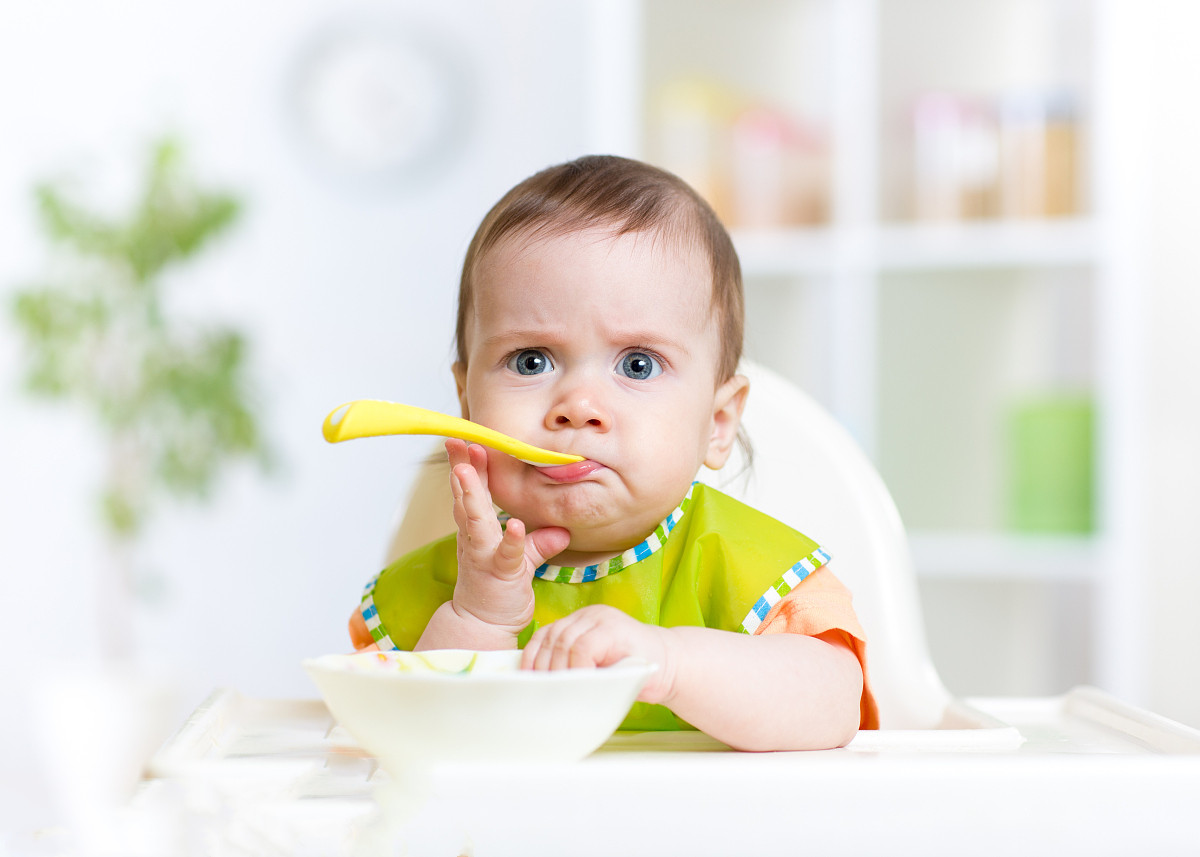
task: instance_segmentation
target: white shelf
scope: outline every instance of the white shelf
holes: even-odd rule
[[[911,533],[909,539],[916,567],[921,577],[948,579],[1013,579],[1052,582],[1093,582],[1103,554],[1102,540],[1093,536],[1030,535],[974,532],[938,532],[925,531]]]
[[[733,230],[733,237],[745,277],[828,275],[836,266],[832,232],[827,228],[781,228],[770,230]]]
[[[1084,266],[1096,263],[1098,252],[1095,226],[1087,219],[1068,220],[971,222],[961,223],[896,225],[887,226],[879,231],[877,247],[878,265],[884,271],[929,269],[1046,268]]]
[[[1099,256],[1096,226],[1086,218],[1063,220],[893,224],[866,230],[858,242],[866,247],[866,256],[858,255],[852,260],[855,267],[873,269],[881,273],[917,270],[994,269],[1084,267],[1096,264]],[[839,232],[832,227],[759,230],[734,230],[733,236],[746,277],[829,275],[846,262],[838,251]]]

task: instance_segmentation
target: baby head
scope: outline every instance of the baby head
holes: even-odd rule
[[[743,349],[744,303],[740,264],[730,236],[709,205],[688,184],[675,175],[639,161],[615,156],[588,156],[541,171],[516,185],[493,207],[480,224],[467,251],[461,275],[456,324],[456,351],[458,363],[466,365],[468,357],[466,338],[479,261],[492,248],[511,235],[530,239],[596,228],[610,231],[615,235],[644,232],[706,257],[711,270],[712,312],[719,327],[721,347],[718,380],[725,381],[735,374]]]
[[[735,439],[748,384],[736,372],[742,346],[744,309],[740,268],[730,237],[708,205],[678,177],[637,161],[608,156],[584,158],[544,170],[515,186],[486,215],[467,251],[460,285],[454,370],[464,416],[543,447],[585,455],[585,463],[541,470],[499,454],[489,454],[489,486],[496,503],[532,528],[563,525],[573,533],[569,553],[588,558],[626,549],[644,538],[678,503],[701,465],[723,466]]]

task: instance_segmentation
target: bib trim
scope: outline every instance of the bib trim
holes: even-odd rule
[[[544,563],[533,573],[536,578],[549,582],[571,584],[591,582],[619,572],[651,556],[661,548],[678,522],[682,519],[691,502],[695,482],[693,482],[679,506],[666,517],[645,540],[621,554],[601,563],[580,567],[557,566]]]

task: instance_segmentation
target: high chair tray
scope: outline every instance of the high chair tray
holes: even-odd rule
[[[170,789],[195,823],[213,836],[253,834],[285,854],[355,854],[370,837],[386,836],[393,853],[455,855],[727,855],[813,848],[832,853],[945,854],[1200,854],[1200,732],[1084,688],[1054,698],[973,700],[950,707],[944,729],[863,732],[844,749],[802,753],[739,753],[699,733],[616,734],[595,754],[576,764],[445,765],[418,783],[396,784],[332,719],[321,700],[260,700],[225,689],[212,695],[151,761],[143,795]]]

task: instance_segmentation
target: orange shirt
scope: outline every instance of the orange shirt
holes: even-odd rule
[[[790,633],[815,636],[831,631],[840,632],[860,662],[864,678],[864,688],[860,703],[860,729],[877,729],[879,725],[878,709],[870,688],[866,654],[866,636],[853,609],[850,591],[826,568],[822,567],[811,573],[802,584],[791,591],[772,607],[755,633]]]

